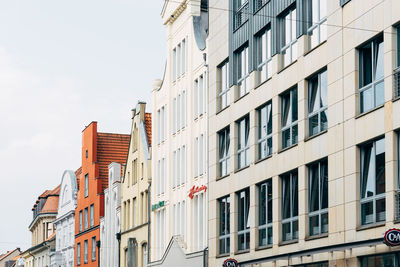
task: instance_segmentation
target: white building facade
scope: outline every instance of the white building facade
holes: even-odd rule
[[[117,239],[117,234],[120,233],[120,219],[121,197],[120,191],[121,187],[120,183],[121,179],[121,164],[114,162],[108,165],[109,171],[108,188],[104,190],[104,216],[100,220],[100,238],[101,242],[100,253],[100,267],[108,267],[119,266],[119,242]]]
[[[208,22],[207,1],[165,1],[161,16],[167,32],[167,64],[163,82],[161,86],[154,85],[152,91],[153,135],[151,209],[150,266],[172,266],[178,262],[188,266],[203,266],[203,251],[207,246],[207,163],[207,84],[207,68],[205,64],[206,54],[205,39],[206,41]]]
[[[54,223],[55,228],[56,226],[56,241],[55,252],[50,253],[50,266],[55,267],[74,267],[74,242],[75,212],[77,197],[77,182],[75,173],[69,169],[63,172],[60,189],[60,196],[58,206],[58,214]]]

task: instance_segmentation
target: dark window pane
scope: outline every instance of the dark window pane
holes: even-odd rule
[[[364,87],[366,85],[370,84],[372,81],[372,49],[371,44],[368,44],[368,45],[360,49],[360,68],[361,66],[360,72],[361,70],[360,88]]]
[[[282,136],[282,147],[285,148],[290,146],[291,145],[290,130],[291,129],[286,129],[288,130],[283,131]]]
[[[319,216],[320,215],[315,215],[317,216],[310,216],[309,223],[310,233],[311,237],[312,235],[316,235],[320,234]]]
[[[320,168],[321,176],[320,181],[321,203],[321,209],[324,209],[328,208],[328,165],[327,161],[325,161],[319,166],[321,166]]]
[[[264,227],[264,229],[260,229],[259,232],[259,246],[263,246],[267,245],[267,231]]]
[[[376,193],[377,195],[383,193],[385,193],[385,142],[384,138],[379,140],[375,142],[376,150],[375,148],[376,154],[376,158],[375,162],[376,168],[375,166],[376,187]]]
[[[329,224],[328,213],[325,213],[321,215],[321,232],[324,233],[328,233],[329,229]]]
[[[297,124],[293,126],[292,131],[292,142],[291,144],[293,145],[297,143],[298,141],[298,128]]]
[[[319,132],[319,114],[313,115],[315,116],[310,117],[309,122],[309,131],[311,137]]]
[[[310,198],[310,204],[309,202],[310,208],[310,212],[312,212],[316,211],[320,209],[319,204],[319,164],[315,164],[310,167],[310,178],[309,182]]]
[[[385,212],[386,212],[385,202],[385,198],[384,198],[376,201],[376,222],[386,221],[386,216]]]
[[[362,113],[371,109],[374,107],[374,103],[373,88],[371,87],[366,90],[362,91],[360,94],[360,112]]]
[[[361,209],[362,223],[363,225],[368,224],[370,224],[374,222],[373,207],[373,201],[371,201],[366,203],[365,203],[361,205]]]

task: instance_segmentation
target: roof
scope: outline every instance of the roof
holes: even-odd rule
[[[1,254],[0,261],[1,261],[8,257],[9,256],[13,253],[18,250],[18,251],[21,249],[17,248],[11,251],[8,251],[8,252],[2,255]]]
[[[48,237],[45,241],[48,241],[52,239],[56,236],[56,231],[54,231],[54,233]]]
[[[37,207],[40,199],[46,198],[47,199],[40,213],[57,212],[58,208],[58,202],[60,190],[60,185],[57,186],[57,187],[52,190],[47,190],[42,193],[38,198],[33,207],[32,210],[35,210]],[[57,206],[54,209],[54,204],[55,202]]]
[[[152,138],[152,117],[151,113],[145,113],[145,126],[148,140],[149,146],[151,146]]]
[[[80,174],[81,176],[82,171],[82,167],[79,167],[75,172],[75,174],[77,182],[77,190],[79,190]]]
[[[99,133],[97,135],[97,160],[99,164],[99,176],[102,180],[102,184],[101,191],[102,193],[108,186],[108,165],[112,162],[116,162],[121,164],[125,164],[127,157],[129,148],[130,138],[129,134],[100,133]],[[122,169],[121,174],[122,176]]]

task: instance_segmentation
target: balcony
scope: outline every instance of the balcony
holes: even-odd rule
[[[234,30],[238,29],[238,28],[246,22],[249,18],[249,3],[247,2],[245,2],[236,12],[234,16]]]
[[[396,98],[400,97],[400,67],[396,67],[398,68],[394,70],[393,79],[393,94],[394,98]]]

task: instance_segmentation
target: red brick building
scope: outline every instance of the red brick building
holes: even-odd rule
[[[100,217],[104,215],[104,190],[108,185],[108,165],[112,162],[116,162],[121,164],[125,164],[129,146],[130,134],[97,133],[97,122],[93,122],[82,131],[82,165],[80,169],[77,173],[78,186],[77,207],[75,211],[75,266],[95,267],[100,266],[98,262],[99,258],[98,248],[100,237]]]

